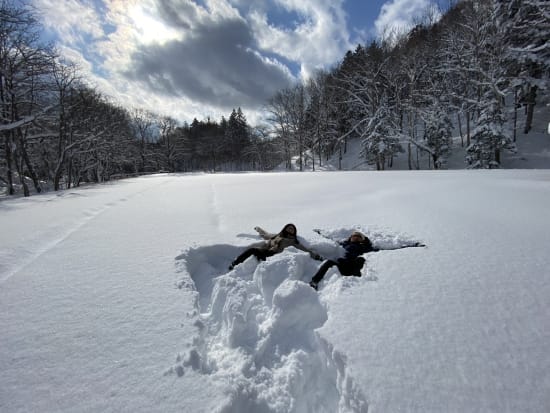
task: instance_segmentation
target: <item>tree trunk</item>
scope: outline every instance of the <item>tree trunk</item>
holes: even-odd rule
[[[61,154],[61,158],[58,161],[54,174],[54,190],[56,191],[60,190],[60,182],[62,174],[63,169],[63,165],[65,161],[66,150],[64,148]]]
[[[16,167],[17,173],[18,171],[19,180],[23,189],[23,192],[25,197],[29,197],[30,196],[30,192],[27,185],[25,181],[25,176],[23,168],[23,160],[21,156],[20,157],[17,148],[14,152],[14,160]],[[12,138],[13,140],[13,135]]]
[[[466,120],[467,138],[467,146],[468,148],[471,144],[471,139],[470,120],[470,114],[468,110],[466,113]]]
[[[6,176],[8,187],[8,194],[12,196],[15,192],[13,186],[13,175],[12,168],[13,156],[11,144],[11,140],[8,133],[5,137],[5,154],[7,170],[6,171]]]
[[[27,168],[30,177],[37,192],[37,193],[41,193],[41,188],[40,184],[29,157],[23,140],[22,131],[18,130],[19,139],[19,143],[21,154]]]
[[[303,151],[304,151],[302,138],[300,135],[299,142],[299,170],[302,171],[303,171],[304,158]]]
[[[517,134],[517,121],[518,115],[519,101],[518,88],[515,88],[514,97],[514,106],[513,127],[513,141],[516,142]]]
[[[459,132],[461,139],[461,147],[464,147],[464,138],[462,130],[462,125],[460,113],[458,113],[457,116],[459,131]]]
[[[321,140],[319,140],[318,150],[319,158],[319,167],[322,167],[322,151]]]
[[[28,186],[25,181],[25,177],[21,170],[21,172],[19,174],[20,181],[23,188],[23,192],[25,197],[29,197],[30,196],[30,192]]]
[[[533,115],[536,99],[537,86],[533,85],[534,86],[530,86],[526,101],[526,120],[525,124],[524,133],[526,134],[530,131],[532,127]]]

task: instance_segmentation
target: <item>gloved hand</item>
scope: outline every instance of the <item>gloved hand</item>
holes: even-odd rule
[[[323,257],[318,254],[315,254],[311,257],[314,259],[319,261],[323,261],[324,260]]]

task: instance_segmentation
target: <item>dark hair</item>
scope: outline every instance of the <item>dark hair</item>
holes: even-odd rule
[[[280,232],[279,235],[289,238],[296,238],[297,240],[297,229],[295,225],[291,223],[287,223]],[[292,226],[294,229],[294,234],[291,234],[287,232],[286,228],[290,226]]]

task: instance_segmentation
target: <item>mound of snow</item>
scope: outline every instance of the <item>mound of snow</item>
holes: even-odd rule
[[[180,288],[193,288],[198,296],[196,307],[198,331],[194,346],[170,371],[182,376],[189,367],[226,385],[227,400],[219,411],[228,412],[366,412],[368,408],[366,397],[357,388],[349,374],[345,357],[334,350],[332,345],[319,337],[316,330],[324,325],[328,318],[327,301],[344,290],[355,286],[361,282],[376,280],[375,276],[359,279],[355,277],[340,277],[335,269],[328,273],[325,284],[332,286],[319,294],[307,284],[321,263],[311,259],[309,254],[292,247],[262,262],[253,257],[229,271],[226,267],[244,248],[220,244],[190,248],[177,258],[184,276],[179,284]],[[325,230],[301,241],[309,247],[329,258],[337,258],[344,253],[338,241],[347,238],[352,230],[362,230],[380,247],[392,248],[411,241],[406,237],[386,234],[381,231],[355,226]]]
[[[197,322],[198,332],[194,346],[187,355],[179,358],[171,371],[183,376],[187,367],[211,375],[212,379],[226,384],[227,401],[220,408],[219,412],[300,412],[304,411],[329,412],[366,412],[368,405],[360,391],[349,392],[349,388],[355,388],[352,378],[346,376],[346,366],[328,344],[321,341],[315,331],[327,321],[327,310],[318,293],[307,284],[319,263],[311,259],[309,255],[294,248],[290,248],[264,262],[258,262],[253,256],[230,272],[225,269],[238,252],[235,248],[225,245],[214,245],[190,249],[178,257],[184,273],[192,279],[192,283],[181,281],[180,288],[195,288],[200,298],[197,302]],[[316,245],[326,247],[333,242],[322,239]]]

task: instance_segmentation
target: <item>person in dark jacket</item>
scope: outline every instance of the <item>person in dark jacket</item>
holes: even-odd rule
[[[234,267],[243,262],[248,258],[253,255],[259,260],[264,261],[269,257],[281,252],[286,248],[291,246],[309,253],[312,258],[319,260],[321,260],[321,257],[301,244],[297,238],[297,234],[296,225],[289,223],[277,234],[271,234],[259,227],[254,228],[265,241],[261,246],[250,247],[241,254],[233,261],[229,267],[231,271]]]
[[[317,290],[318,284],[322,280],[326,273],[331,267],[336,266],[343,276],[361,276],[361,270],[366,260],[360,255],[373,251],[378,251],[373,246],[370,240],[365,235],[358,231],[354,231],[347,240],[340,243],[340,245],[345,249],[345,257],[339,258],[335,261],[331,260],[326,260],[320,267],[317,272],[313,277],[309,285]]]

